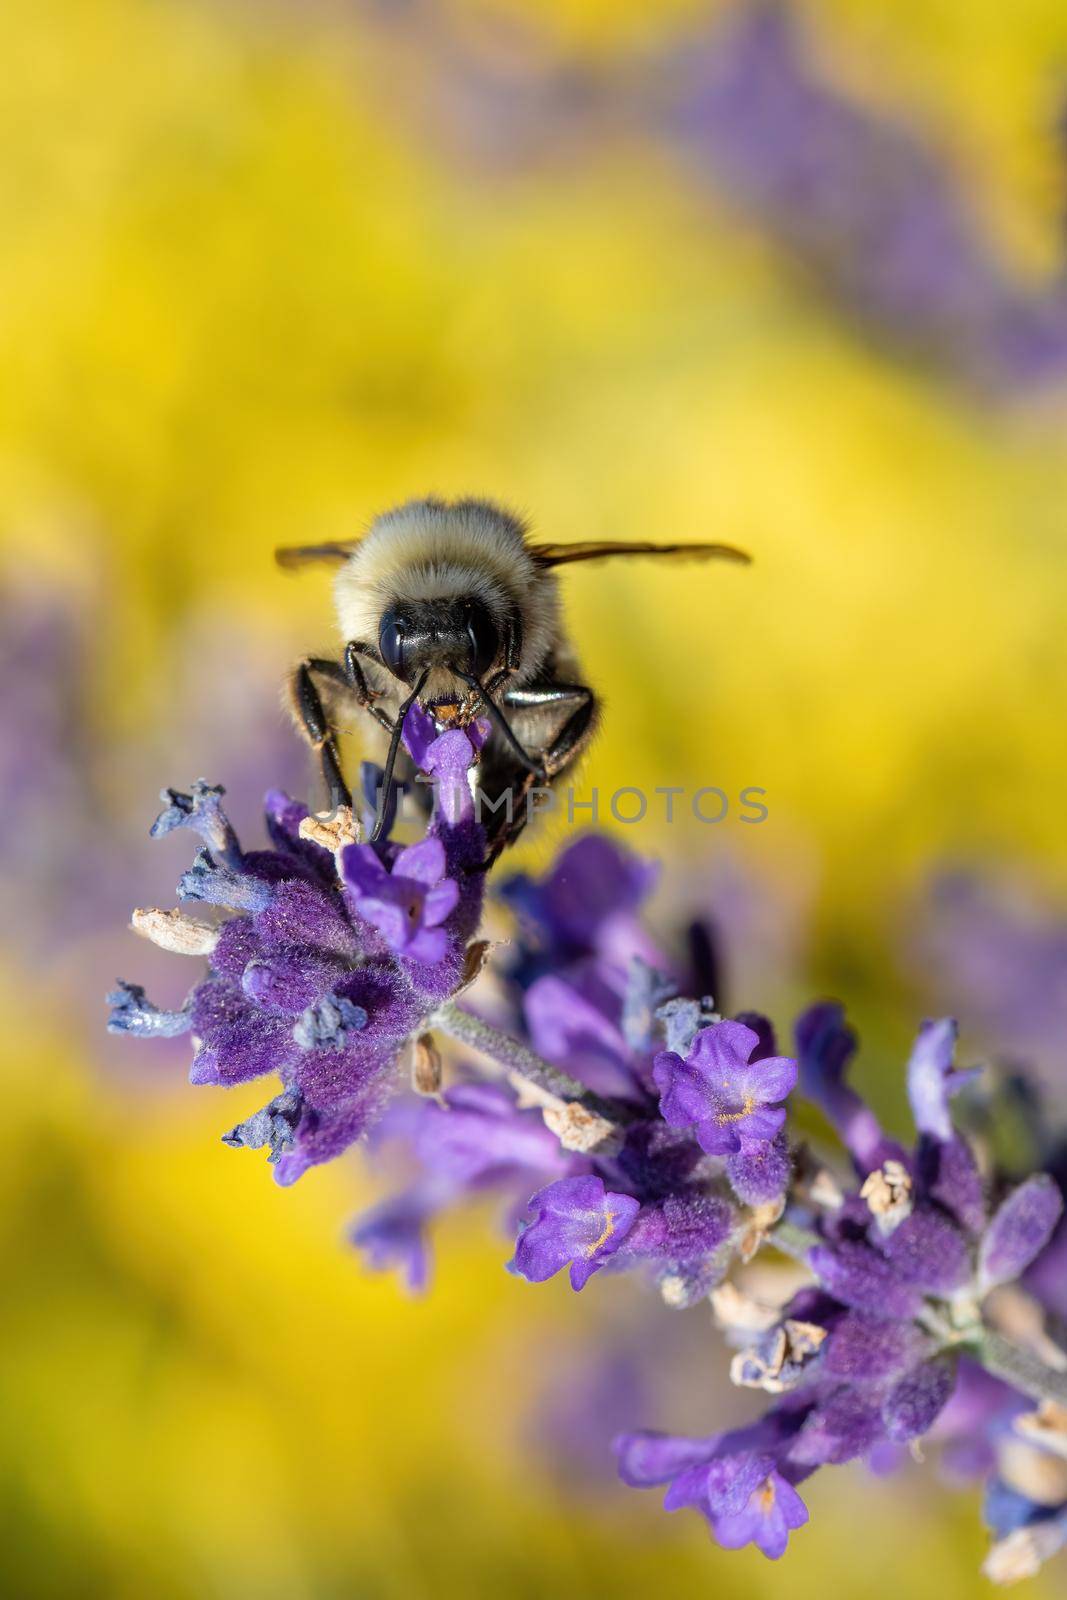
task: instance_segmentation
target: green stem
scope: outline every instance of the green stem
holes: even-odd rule
[[[582,1084],[557,1068],[519,1041],[450,1001],[445,1001],[430,1020],[429,1024],[483,1054],[511,1073],[516,1074],[546,1093],[564,1102],[575,1102],[608,1121],[621,1126],[627,1119],[619,1110],[590,1091]]]
[[[770,1231],[767,1237],[767,1243],[782,1253],[808,1266],[808,1252],[820,1242],[819,1236],[812,1231],[801,1227],[787,1220],[780,1220]]]
[[[988,1371],[1001,1378],[1019,1391],[1039,1401],[1051,1401],[1067,1408],[1067,1372],[1054,1369],[1031,1352],[1011,1342],[992,1329],[982,1328],[973,1343],[964,1347]]]

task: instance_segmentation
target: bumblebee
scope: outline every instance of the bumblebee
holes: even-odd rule
[[[371,842],[383,834],[393,782],[410,778],[410,761],[400,746],[404,717],[417,701],[443,730],[486,716],[492,725],[474,771],[493,859],[517,838],[526,822],[530,789],[550,787],[575,763],[595,733],[599,709],[595,692],[584,682],[562,620],[557,567],[609,558],[726,559],[747,563],[748,555],[729,545],[713,543],[588,542],[557,544],[534,541],[518,516],[484,499],[415,499],[377,517],[362,538],[277,550],[275,559],[287,570],[318,562],[335,565],[334,597],[344,647],[340,660],[306,657],[291,675],[290,700],[297,727],[319,756],[325,783],[335,806],[352,804],[338,751],[338,722],[353,705],[374,721],[384,770]]]

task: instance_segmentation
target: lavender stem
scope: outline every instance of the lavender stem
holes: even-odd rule
[[[429,1024],[482,1054],[559,1102],[578,1104],[591,1113],[619,1127],[629,1119],[617,1108],[556,1067],[518,1040],[448,1000],[437,1009]]]

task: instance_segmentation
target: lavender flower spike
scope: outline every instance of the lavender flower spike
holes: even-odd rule
[[[228,1145],[265,1148],[282,1186],[373,1132],[406,1144],[413,1171],[405,1188],[361,1217],[350,1237],[373,1268],[398,1268],[415,1291],[427,1284],[432,1220],[467,1197],[501,1194],[516,1238],[512,1271],[538,1283],[566,1268],[576,1291],[603,1267],[643,1275],[679,1314],[707,1297],[735,1349],[731,1381],[775,1397],[758,1421],[697,1440],[634,1432],[619,1440],[619,1472],[630,1485],[667,1484],[666,1509],[694,1508],[724,1548],[751,1544],[776,1560],[808,1513],[797,1489],[814,1470],[865,1457],[872,1465],[924,1440],[945,1439],[987,1479],[986,1514],[996,1541],[987,1570],[998,1580],[1024,1574],[1057,1551],[1067,1527],[1067,1353],[1056,1344],[1057,1270],[1066,1158],[1049,1153],[1051,1175],[1009,1176],[953,1126],[951,1098],[968,1077],[954,1068],[955,1023],[925,1024],[907,1070],[918,1141],[910,1151],[889,1140],[843,1076],[857,1042],[832,1001],[810,1008],[796,1026],[805,1089],[827,1114],[839,1140],[836,1155],[815,1156],[788,1125],[785,1101],[797,1084],[798,1062],[773,1055],[773,1025],[753,1012],[725,1022],[685,992],[661,1005],[672,965],[636,919],[648,873],[632,864],[613,880],[597,872],[627,862],[601,840],[572,846],[546,881],[516,896],[536,939],[483,1005],[510,1015],[510,1029],[455,1001],[483,970],[491,946],[478,938],[487,853],[468,778],[479,730],[447,730],[422,713],[405,732],[413,758],[435,785],[434,817],[420,843],[357,845],[346,823],[327,833],[303,808],[274,794],[267,803],[271,850],[242,852],[210,785],[172,793],[156,834],[190,826],[207,842],[180,891],[231,913],[205,923],[166,910],[137,914],[135,929],[165,948],[208,957],[208,969],[179,1012],[158,1011],[135,984],[112,995],[114,1031],[146,1036],[190,1031],[196,1047],[192,1081],[229,1087],[269,1073],[281,1080],[262,1109],[223,1135]],[[787,1300],[762,1304],[727,1274],[769,1244],[808,1273]],[[460,1080],[405,1100],[412,1048],[441,1033],[461,1047]],[[989,1223],[986,1199],[1005,1196]]]
[[[741,1150],[746,1142],[772,1140],[786,1122],[785,1108],[777,1104],[788,1096],[797,1081],[797,1063],[789,1058],[769,1057],[749,1062],[760,1041],[755,1031],[738,1022],[724,1021],[699,1031],[685,1060],[672,1051],[661,1052],[655,1059],[654,1078],[660,1093],[660,1112],[671,1127],[696,1127],[699,1143],[708,1154],[727,1155]]]

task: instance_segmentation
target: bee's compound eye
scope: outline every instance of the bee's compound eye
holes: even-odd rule
[[[390,672],[400,680],[405,681],[404,644],[404,627],[391,608],[383,614],[379,630],[378,647],[384,664]]]
[[[469,604],[467,619],[467,631],[471,646],[471,657],[475,673],[480,677],[487,673],[496,660],[499,649],[499,632],[488,610],[481,602],[474,601]]]

